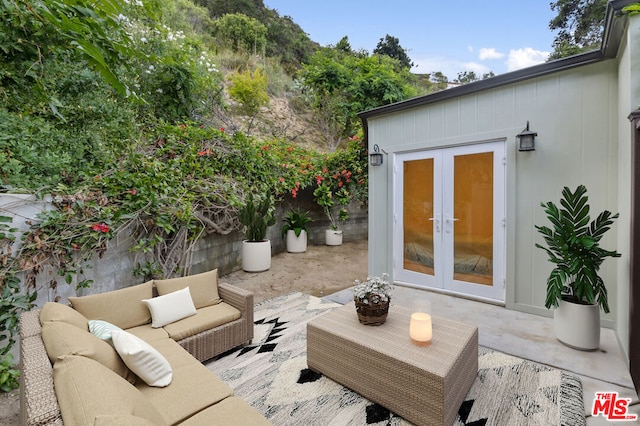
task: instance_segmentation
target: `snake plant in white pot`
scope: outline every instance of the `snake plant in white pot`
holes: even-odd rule
[[[249,272],[261,272],[270,269],[271,263],[271,243],[269,239],[266,240],[267,228],[275,224],[274,206],[272,198],[267,196],[260,200],[254,200],[253,194],[249,194],[245,204],[238,210],[238,218],[248,239],[243,240],[242,253],[242,270]]]
[[[546,308],[557,307],[554,311],[554,325],[556,336],[563,343],[576,349],[593,350],[599,348],[600,334],[600,308],[606,313],[610,312],[605,284],[599,273],[600,266],[607,257],[620,257],[620,253],[603,249],[600,245],[600,240],[619,216],[607,210],[602,211],[592,222],[589,213],[590,209],[585,185],[579,185],[573,193],[568,187],[564,187],[559,209],[553,202],[540,203],[552,226],[534,226],[544,238],[546,246],[536,243],[536,247],[543,249],[548,255],[550,261],[554,266],[547,280],[547,291],[545,303]]]

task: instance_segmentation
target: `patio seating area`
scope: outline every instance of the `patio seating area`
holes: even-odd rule
[[[409,306],[417,298],[425,298],[431,301],[433,315],[477,325],[479,329],[479,345],[574,373],[581,377],[584,392],[583,396],[588,426],[612,424],[603,417],[590,417],[595,392],[618,392],[621,398],[632,398],[630,413],[640,414],[640,405],[615,335],[611,329],[602,328],[600,350],[592,352],[578,351],[565,346],[554,337],[552,319],[511,310],[489,304],[418,289],[396,286],[390,312],[394,311],[392,305]],[[301,291],[341,303],[346,303],[352,299],[351,288],[354,279],[366,277],[367,257],[367,241],[346,242],[341,247],[309,246],[307,253],[298,254],[284,253],[273,256],[271,270],[253,275],[239,270],[220,279],[253,291],[257,302],[294,291]]]

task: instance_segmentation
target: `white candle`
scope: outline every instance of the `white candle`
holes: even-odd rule
[[[424,344],[431,341],[432,337],[432,322],[431,315],[424,313],[420,312],[416,312],[411,315],[410,324],[410,336],[413,341]]]

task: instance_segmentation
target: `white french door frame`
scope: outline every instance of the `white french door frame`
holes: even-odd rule
[[[417,287],[424,287],[484,300],[501,303],[505,301],[506,258],[506,153],[504,140],[483,143],[394,154],[393,209],[393,264],[395,281]],[[455,156],[493,152],[493,229],[492,282],[490,286],[454,279],[454,240],[456,221],[454,214],[454,198],[453,189]],[[425,159],[433,159],[433,205],[433,216],[429,220],[433,227],[433,251],[434,275],[404,269],[404,225],[403,221],[404,191],[404,162]]]

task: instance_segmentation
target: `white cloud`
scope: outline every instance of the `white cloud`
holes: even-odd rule
[[[492,70],[488,67],[482,64],[475,62],[467,62],[462,64],[463,68],[459,71],[473,71],[479,79],[480,78],[481,78],[483,74],[485,74]],[[457,72],[456,74],[455,78],[456,76],[457,78]]]
[[[504,57],[505,56],[503,53],[499,52],[494,48],[481,48],[479,51],[479,59],[481,60],[494,59],[500,59]]]
[[[513,71],[535,65],[545,62],[550,54],[550,52],[536,50],[528,47],[526,48],[516,49],[512,49],[509,53],[506,63],[507,67],[507,71]]]
[[[474,49],[473,50],[473,46],[469,45],[467,46],[467,50],[469,53],[473,53]]]

